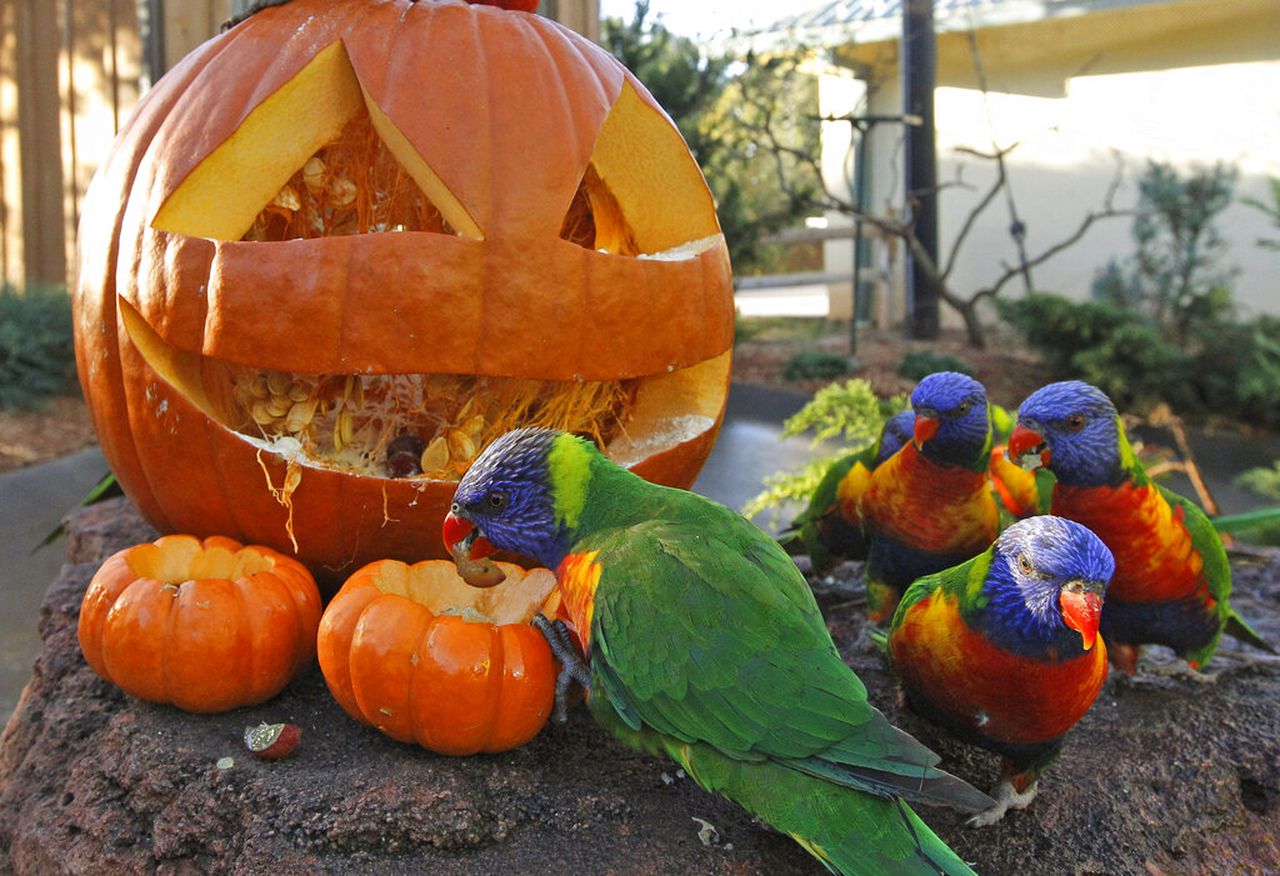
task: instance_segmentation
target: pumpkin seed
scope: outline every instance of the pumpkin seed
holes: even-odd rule
[[[314,399],[307,399],[294,403],[290,408],[286,417],[285,426],[289,432],[300,432],[307,427],[314,418],[318,401]]]
[[[305,164],[303,170],[303,178],[306,186],[313,192],[317,192],[325,187],[327,169],[323,160],[317,156],[312,156]]]
[[[292,186],[287,183],[276,193],[271,202],[274,205],[279,206],[291,211],[298,211],[301,207],[301,201],[297,193]]]
[[[470,436],[464,431],[457,429],[452,429],[448,432],[447,439],[450,458],[456,461],[468,462],[476,456],[476,446]]]
[[[429,474],[441,471],[449,462],[449,446],[444,436],[437,436],[428,444],[422,453],[420,462],[423,472]]]

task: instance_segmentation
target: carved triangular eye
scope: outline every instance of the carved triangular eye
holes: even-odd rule
[[[158,229],[220,240],[273,241],[389,231],[427,231],[481,239],[483,234],[462,205],[360,86],[341,41],[318,53],[311,62],[249,114],[234,134],[204,158],[165,201],[152,224]]]
[[[639,251],[634,236],[615,197],[601,178],[593,165],[589,165],[580,184],[563,223],[560,236],[564,239],[588,249],[622,255],[637,255]]]
[[[561,237],[590,249],[621,255],[656,255],[672,251],[691,256],[713,244],[720,232],[713,202],[701,174],[677,130],[656,107],[643,99],[630,82],[624,82],[620,95],[603,124],[588,165],[562,225]]]

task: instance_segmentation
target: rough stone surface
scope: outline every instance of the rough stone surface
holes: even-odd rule
[[[43,653],[0,745],[0,872],[31,873],[638,873],[815,874],[823,871],[799,847],[678,775],[672,765],[622,748],[598,729],[580,706],[566,728],[550,728],[523,749],[496,756],[450,759],[390,740],[348,718],[331,698],[317,669],[304,674],[272,702],[220,715],[197,716],[131,699],[92,673],[79,653],[75,627],[82,591],[105,555],[153,536],[122,499],[80,512],[71,522],[70,563],[50,588],[42,610]],[[1209,670],[1222,672],[1214,685],[1145,676],[1135,683],[1110,682],[1043,781],[1040,799],[995,827],[971,831],[951,812],[928,808],[921,813],[982,874],[1115,874],[1272,873],[1280,871],[1280,670],[1238,667],[1241,651],[1228,644]],[[896,705],[892,682],[876,654],[863,643],[852,566],[815,585],[838,644],[889,716],[941,752],[952,770],[983,787],[995,780],[995,758],[947,739]],[[1280,642],[1280,555],[1262,552],[1235,561],[1238,608],[1267,635]],[[303,727],[302,743],[290,757],[272,763],[255,759],[242,745],[243,728],[264,721],[290,721]],[[702,843],[698,818],[716,827],[718,842]]]

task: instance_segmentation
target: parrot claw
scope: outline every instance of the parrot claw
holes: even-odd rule
[[[586,690],[590,689],[591,680],[589,667],[574,643],[568,628],[562,620],[551,620],[541,614],[536,614],[532,620],[533,625],[539,630],[547,641],[553,656],[560,662],[561,666],[556,682],[553,718],[556,724],[562,725],[567,722],[568,696],[570,685],[576,681]]]
[[[1035,799],[1038,791],[1038,782],[1034,782],[1022,792],[1018,792],[1010,780],[1005,778],[992,790],[991,795],[996,801],[996,805],[971,817],[966,823],[970,827],[983,827],[992,825],[1002,820],[1007,811],[1011,809],[1019,810],[1024,809]]]

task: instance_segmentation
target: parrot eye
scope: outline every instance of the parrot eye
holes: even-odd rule
[[[1086,420],[1085,415],[1076,413],[1069,416],[1066,421],[1066,428],[1072,432],[1078,432],[1084,427]]]
[[[457,515],[461,513],[461,505],[455,501],[450,504],[450,513]]]
[[[972,407],[972,402],[968,401],[963,401],[955,409],[958,416],[964,416],[968,414]]]
[[[497,511],[502,511],[507,507],[508,501],[508,497],[506,493],[502,492],[492,492],[487,495],[485,500],[490,510]]]
[[[1025,554],[1017,556],[1019,570],[1025,574],[1031,574],[1033,571],[1033,567],[1031,562]]]

